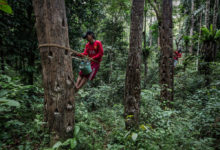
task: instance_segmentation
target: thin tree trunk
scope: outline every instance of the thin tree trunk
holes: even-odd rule
[[[30,66],[31,70],[32,71],[28,70],[28,83],[29,85],[33,85],[34,81],[34,73],[32,67],[33,69],[34,68],[35,58],[34,49],[36,48],[32,46],[29,50],[28,59],[28,66],[29,68]],[[32,8],[31,6],[27,8],[27,11],[29,24],[33,24],[34,25],[33,21],[32,20],[33,6]],[[33,27],[30,27],[29,30],[29,35],[30,37],[33,33]],[[34,45],[34,44],[35,43],[31,44]]]
[[[159,49],[161,44],[160,37],[160,28],[159,30],[160,26],[159,24],[158,27],[158,33],[157,44]]]
[[[201,35],[202,21],[202,17],[203,15],[201,11],[200,18],[199,31],[199,38],[198,42],[197,53],[196,65],[196,69],[198,72],[199,64],[199,60],[200,46],[200,39]]]
[[[161,95],[161,100],[163,101],[168,100],[168,104],[169,106],[169,101],[173,101],[173,73],[174,69],[173,60],[173,47],[172,28],[172,0],[163,0],[162,6],[161,25],[159,26],[160,36],[161,55],[160,60],[160,75]]]
[[[1,50],[1,54],[0,52],[1,56],[1,66],[2,74],[3,74],[5,70],[4,57],[4,53],[2,47]]]
[[[34,60],[35,56],[34,53],[32,49],[29,50],[28,61],[28,67],[34,68],[32,67],[34,67],[35,58]],[[32,71],[28,71],[28,83],[29,85],[33,85],[34,81],[34,72]]]
[[[5,70],[4,57],[4,53],[2,45],[2,39],[0,39],[0,49],[1,63],[1,67],[2,73],[3,75]]]
[[[218,15],[219,5],[219,0],[215,0],[214,8],[213,21],[213,28],[215,31],[217,24]]]
[[[209,20],[210,16],[209,18],[210,14],[210,0],[206,0],[206,4],[205,17],[205,24],[208,29],[209,27]]]
[[[51,143],[52,144],[58,140],[61,140],[72,136],[74,127],[74,111],[75,107],[74,100],[74,85],[72,81],[73,77],[72,68],[72,61],[71,57],[70,52],[61,48],[55,47],[41,47],[40,50],[43,77],[44,95],[44,100],[45,120],[48,124],[50,130],[52,134]],[[61,46],[69,47],[68,27],[67,22],[65,4],[65,0],[33,0],[34,11],[36,18],[36,25],[38,40],[39,44],[51,43],[58,44]]]
[[[152,45],[152,31],[153,30],[149,29],[149,47],[153,46]],[[150,22],[149,27],[151,27],[152,23],[152,15],[150,18]]]
[[[191,21],[190,34],[190,39],[191,37],[190,42],[190,46],[189,53],[192,54],[193,52],[193,42],[192,38],[194,29],[194,14],[193,16],[194,10],[194,0],[191,0]]]
[[[147,15],[146,17],[147,13],[147,11],[145,10],[144,13],[144,29],[143,36],[144,46],[142,51],[143,55],[144,70],[144,89],[146,87],[147,77],[147,73],[148,67],[147,62],[146,47],[147,46],[146,43],[146,23],[147,25],[146,19]],[[145,9],[146,9],[146,2],[145,4]]]
[[[127,66],[126,75],[125,88],[124,99],[125,109],[124,114],[125,119],[126,129],[129,129],[133,127],[137,127],[138,126],[139,116],[139,105],[141,88],[140,85],[141,63],[141,54],[142,40],[143,22],[144,6],[145,0],[133,0],[132,2],[131,17],[130,38],[129,50]]]
[[[113,68],[112,59],[112,52],[110,51],[109,57],[110,61],[109,59],[110,65],[110,69],[108,77],[109,82],[108,80],[109,85],[111,82],[111,77]]]

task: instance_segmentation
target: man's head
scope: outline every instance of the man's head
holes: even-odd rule
[[[182,50],[180,49],[178,51],[180,54]]]
[[[92,42],[93,40],[94,38],[95,40],[95,36],[93,32],[91,31],[87,31],[85,35],[82,37],[85,39],[87,39],[87,41]]]

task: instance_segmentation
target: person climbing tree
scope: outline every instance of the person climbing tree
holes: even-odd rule
[[[87,31],[87,33],[82,37],[88,41],[88,43],[86,44],[84,52],[77,56],[83,57],[88,55],[90,57],[88,57],[91,62],[91,64],[92,72],[89,74],[84,74],[81,70],[79,73],[79,77],[78,75],[77,81],[75,85],[75,92],[76,92],[85,85],[85,83],[89,80],[93,80],[96,75],[97,71],[98,71],[100,66],[100,62],[102,61],[102,57],[104,53],[101,41],[95,40],[95,36],[93,32],[91,31]]]
[[[181,50],[180,48],[178,51],[177,49],[174,53],[174,66],[175,68],[178,62],[178,59],[181,58],[182,55]]]

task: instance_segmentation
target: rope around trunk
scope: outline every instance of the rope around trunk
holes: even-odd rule
[[[79,55],[83,57],[84,57],[90,61],[91,61],[91,59],[90,57],[83,55],[80,53],[70,48],[58,45],[59,44],[52,44],[46,43],[48,44],[40,44],[38,47],[39,50],[41,47],[56,47],[64,49],[69,51],[77,55]],[[93,61],[98,63],[99,62],[93,59],[92,60]],[[71,58],[75,58],[77,57],[73,57]]]

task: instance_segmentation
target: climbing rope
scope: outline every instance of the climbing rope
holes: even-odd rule
[[[91,58],[87,56],[83,55],[80,53],[70,48],[58,45],[59,44],[50,44],[46,43],[48,44],[40,44],[38,47],[38,49],[42,47],[56,47],[64,49],[69,51],[77,55],[79,55],[86,58],[86,59],[91,60]],[[82,60],[84,59],[77,58],[72,56],[72,58]],[[97,62],[99,61],[94,60],[93,58],[92,61]]]

